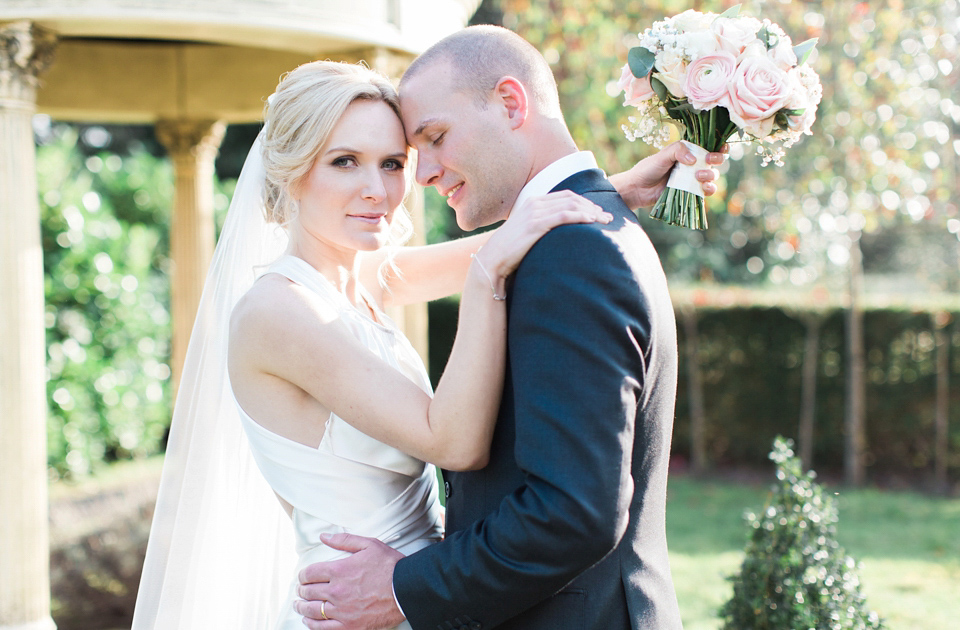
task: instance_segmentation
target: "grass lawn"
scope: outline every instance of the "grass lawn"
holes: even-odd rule
[[[860,574],[869,608],[879,613],[891,630],[941,630],[960,626],[960,499],[943,499],[906,492],[871,489],[853,490],[824,484],[825,490],[835,494],[839,510],[838,539],[849,555],[862,563]],[[732,586],[725,578],[739,569],[748,532],[743,517],[745,511],[763,508],[773,477],[772,467],[768,483],[698,479],[684,474],[670,474],[667,523],[671,565],[685,630],[715,630],[721,626],[716,611],[732,595]]]

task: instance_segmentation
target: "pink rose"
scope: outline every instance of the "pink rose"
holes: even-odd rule
[[[786,73],[779,69],[773,61],[766,57],[749,56],[741,60],[728,87],[729,97],[729,110],[731,121],[751,135],[762,139],[771,133],[776,113],[783,107],[791,92]]]
[[[712,23],[711,28],[717,37],[721,50],[725,50],[738,57],[748,43],[755,40],[758,32],[763,24],[757,19],[750,17],[726,18],[719,17]]]
[[[653,98],[655,94],[652,89],[649,75],[642,78],[636,78],[630,70],[629,63],[623,67],[621,76],[618,82],[618,86],[625,94],[624,106],[636,106],[645,101]]]
[[[706,55],[692,62],[688,68],[684,84],[684,90],[690,103],[698,110],[709,110],[719,105],[729,108],[729,98],[728,87],[737,68],[737,61],[733,54],[723,51]]]

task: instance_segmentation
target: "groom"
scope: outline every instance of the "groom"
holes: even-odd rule
[[[465,29],[442,40],[411,64],[399,87],[407,138],[418,151],[417,182],[446,194],[461,227],[469,230],[501,220],[528,197],[565,189],[583,195],[614,215],[614,222],[570,225],[550,231],[534,246],[514,274],[508,294],[508,362],[499,418],[487,468],[475,472],[446,473],[447,533],[444,541],[406,557],[376,540],[342,534],[324,539],[328,545],[356,553],[343,560],[312,565],[302,572],[298,609],[311,629],[369,629],[395,626],[406,618],[414,629],[671,629],[682,627],[669,567],[665,531],[665,499],[677,373],[676,323],[659,257],[634,216],[588,152],[578,152],[562,118],[554,78],[546,62],[530,44],[506,29],[484,26]],[[655,201],[675,160],[693,161],[678,143],[637,164],[649,185],[630,192],[638,206]],[[708,193],[714,190],[710,171],[698,175]]]

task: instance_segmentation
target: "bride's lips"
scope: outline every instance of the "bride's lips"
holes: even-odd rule
[[[368,214],[354,214],[348,215],[349,217],[360,220],[364,222],[372,224],[376,224],[387,215],[378,213],[370,213]]]

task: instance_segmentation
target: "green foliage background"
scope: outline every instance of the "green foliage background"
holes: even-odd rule
[[[169,421],[170,397],[168,283],[165,272],[172,175],[169,167],[140,149],[125,157],[113,154],[86,158],[77,150],[77,129],[58,125],[38,148],[37,163],[41,203],[44,254],[49,384],[48,444],[50,464],[58,474],[82,475],[99,461],[147,456],[158,451]]]
[[[96,135],[106,133],[98,127],[85,143],[80,126],[52,125],[38,132],[37,168],[42,222],[41,232],[45,273],[48,391],[48,458],[52,475],[83,476],[104,462],[145,457],[163,451],[172,405],[170,350],[169,223],[173,176],[169,162],[152,154],[144,143],[134,139],[118,152],[98,151]],[[221,191],[217,196],[222,210],[226,204],[226,195]]]

